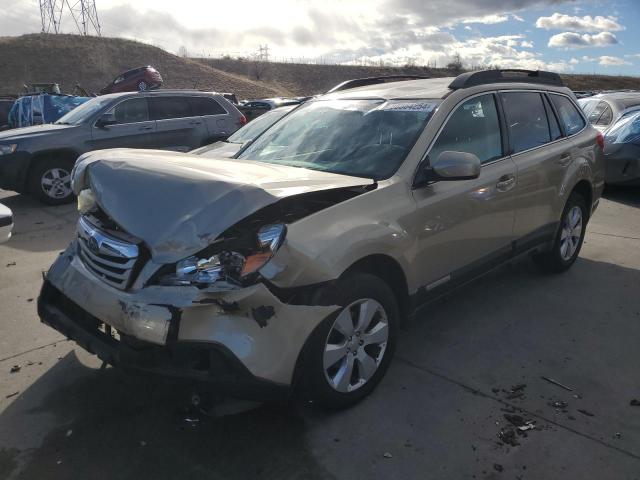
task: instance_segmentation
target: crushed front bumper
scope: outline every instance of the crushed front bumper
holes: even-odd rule
[[[38,302],[38,309],[41,320],[75,341],[84,348],[108,363],[126,370],[213,383],[230,393],[248,397],[269,397],[279,391],[287,391],[292,384],[299,357],[306,340],[319,323],[338,310],[338,306],[318,306],[290,305],[282,302],[261,283],[245,288],[220,291],[183,287],[149,286],[135,292],[123,291],[107,285],[86,268],[76,253],[75,242],[60,255],[47,274]],[[119,339],[110,334],[109,330],[118,331]]]

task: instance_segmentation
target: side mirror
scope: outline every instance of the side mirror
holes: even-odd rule
[[[95,123],[96,127],[101,128],[105,128],[111,125],[117,124],[118,123],[113,114],[107,113],[108,114],[103,114]]]
[[[12,211],[7,207],[1,204],[0,205],[0,243],[4,243],[8,241],[11,237],[13,226],[13,218]]]
[[[433,172],[438,180],[465,180],[478,178],[481,170],[481,163],[479,159],[476,155],[470,153],[453,151],[443,151],[436,159],[431,166]]]

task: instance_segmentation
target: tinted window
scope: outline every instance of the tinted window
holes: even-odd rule
[[[455,151],[475,154],[484,163],[502,157],[502,146],[500,128],[494,96],[490,94],[473,98],[460,105],[449,119],[429,152],[429,159],[434,162],[443,151]]]
[[[613,114],[612,110],[608,104],[607,103],[606,108],[605,108],[595,124],[597,125],[606,126],[610,124],[612,120],[613,116]]]
[[[554,112],[547,98],[543,97],[546,111],[549,124],[550,135],[552,140],[556,140],[562,138],[562,133],[558,121]]]
[[[551,140],[548,121],[540,93],[532,92],[510,92],[501,94],[511,141],[513,153],[520,152],[543,145]]]
[[[183,96],[178,97],[155,97],[149,98],[152,119],[157,120],[188,117],[194,116],[189,99],[189,97]]]
[[[133,99],[126,100],[115,106],[113,111],[115,119],[119,124],[123,124],[148,121],[149,117],[148,104],[146,98],[135,98]]]
[[[570,99],[564,96],[553,94],[550,96],[559,114],[561,124],[563,125],[567,135],[572,135],[582,130],[585,126],[585,122],[578,110]]]
[[[191,107],[194,114],[199,116],[216,115],[226,114],[227,113],[224,109],[215,99],[206,97],[193,97],[188,100],[191,102]]]

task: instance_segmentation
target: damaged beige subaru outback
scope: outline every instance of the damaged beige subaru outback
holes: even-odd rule
[[[340,407],[353,404],[371,392],[384,376],[393,355],[401,322],[426,302],[519,254],[528,253],[545,269],[558,272],[570,267],[579,253],[588,221],[597,205],[604,183],[601,136],[586,120],[559,76],[548,72],[494,70],[467,73],[453,79],[361,79],[350,81],[294,110],[230,159],[204,159],[194,155],[144,150],[102,150],[83,155],[74,167],[73,182],[80,212],[77,236],[47,272],[37,307],[42,320],[106,362],[130,371],[152,373],[212,384],[236,396],[266,398],[290,393],[297,386],[323,406]]]

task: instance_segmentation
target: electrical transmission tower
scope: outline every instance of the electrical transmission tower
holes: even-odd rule
[[[261,61],[269,62],[269,48],[268,44],[263,45],[265,46],[261,45],[259,47],[259,57]]]
[[[94,34],[100,37],[101,31],[95,0],[39,0],[39,2],[43,33],[60,33],[63,20],[72,20],[76,27],[78,33],[82,35],[87,35]]]

